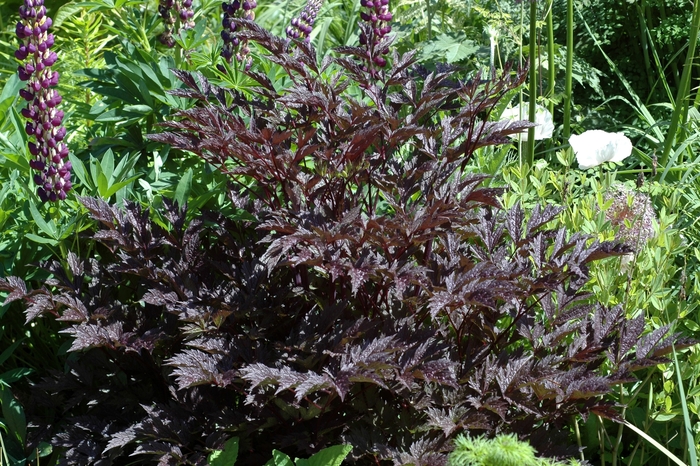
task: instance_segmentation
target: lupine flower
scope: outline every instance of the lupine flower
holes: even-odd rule
[[[238,27],[232,19],[237,18],[251,20],[255,20],[255,15],[254,10],[257,5],[256,0],[233,0],[235,1],[222,3],[222,8],[224,13],[222,21],[222,29],[221,36],[224,43],[221,54],[227,62],[231,63],[233,57],[235,56],[238,61],[245,64],[246,69],[250,68],[252,61],[248,55],[250,50],[246,39],[240,39],[235,33]]]
[[[541,140],[551,138],[554,130],[553,117],[549,110],[542,106],[536,104],[535,117],[535,140]],[[506,109],[501,115],[501,119],[514,121],[527,120],[529,113],[529,105],[526,101],[522,106],[518,105],[514,107]],[[521,135],[511,135],[511,137],[521,137],[523,141],[528,141],[528,131],[526,128]]]
[[[286,30],[286,35],[292,39],[303,39],[308,42],[310,41],[310,37],[316,17],[323,3],[323,0],[308,0],[304,8],[299,17],[293,18],[290,25]]]
[[[58,83],[59,73],[50,69],[57,59],[57,54],[49,49],[54,45],[54,35],[47,32],[52,24],[51,18],[47,16],[43,0],[24,0],[23,5],[19,7],[20,19],[16,27],[16,34],[22,43],[15,53],[15,57],[24,63],[18,67],[18,74],[20,79],[27,82],[26,88],[20,90],[20,96],[29,103],[20,113],[29,120],[24,128],[32,140],[28,145],[31,154],[30,167],[38,171],[33,178],[37,187],[37,194],[42,202],[62,200],[66,198],[66,194],[71,188],[71,162],[66,160],[69,150],[63,140],[66,134],[66,128],[61,124],[65,113],[57,108],[63,98],[54,88]]]
[[[366,48],[369,52],[369,57],[370,61],[369,66],[370,71],[373,71],[375,66],[381,68],[385,67],[387,62],[383,55],[388,54],[388,48],[383,49],[380,54],[375,52],[375,47],[392,29],[389,23],[393,17],[389,10],[389,0],[361,0],[361,5],[365,10],[360,13],[361,19],[366,23],[367,27],[363,27],[359,39],[360,45]]]
[[[570,136],[569,142],[576,156],[580,169],[586,169],[594,167],[608,161],[619,162],[625,159],[631,154],[632,148],[632,143],[622,132],[610,133],[600,130],[590,130],[578,135],[574,135]]]
[[[176,30],[180,33],[184,30],[193,28],[196,25],[192,19],[194,15],[192,7],[192,0],[160,0],[159,3],[158,11],[165,24],[165,31],[159,38],[161,42],[168,47],[174,47],[176,43],[174,36]],[[172,13],[174,8],[175,14]]]

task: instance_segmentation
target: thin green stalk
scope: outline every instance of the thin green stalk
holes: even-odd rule
[[[664,166],[668,163],[669,157],[679,131],[680,121],[681,117],[684,113],[684,108],[689,104],[690,92],[690,84],[692,73],[692,69],[698,37],[698,32],[700,29],[700,0],[694,3],[689,40],[689,44],[676,99],[670,125],[665,139],[664,150],[660,163]]]
[[[674,83],[677,88],[679,85],[679,81],[677,65],[675,60],[671,60],[671,65],[672,75],[674,79]],[[665,3],[663,0],[659,2],[659,10],[661,23],[665,23],[667,21],[667,17],[665,9]],[[669,43],[666,44],[667,51],[669,54],[673,54],[673,46]]]
[[[599,423],[598,433],[598,437],[600,448],[600,462],[601,466],[605,466],[605,445],[604,430],[605,432],[603,421],[601,417],[597,416]]]
[[[575,418],[574,423],[575,432],[580,456],[581,462],[585,462],[585,457],[584,457],[582,441],[579,427],[578,422],[578,418]]]
[[[547,96],[550,100],[548,105],[550,113],[554,116],[554,102],[553,98],[555,91],[556,72],[555,59],[554,34],[553,29],[553,10],[554,0],[551,0],[549,6],[547,17],[548,47],[547,51],[548,57],[548,79],[549,83],[547,92]]]
[[[568,140],[570,133],[571,106],[572,92],[573,59],[574,39],[574,24],[573,20],[574,14],[574,5],[573,0],[567,0],[567,35],[566,68],[564,104],[563,140]]]
[[[538,48],[536,43],[537,33],[537,1],[531,0],[530,5],[529,56],[529,121],[534,123],[536,114],[537,88],[537,64],[535,60]],[[525,156],[525,163],[531,168],[534,163],[535,127],[528,128],[527,150]]]
[[[2,455],[0,457],[0,464],[5,464],[10,465],[10,463],[6,450],[4,443],[2,432],[0,432],[0,451]]]
[[[623,430],[623,425],[619,423],[618,428],[618,432],[616,436],[614,444],[612,446],[612,457],[611,466],[617,466],[618,460],[618,453],[620,445],[622,440]],[[626,405],[624,399],[624,390],[622,386],[619,387],[620,393],[620,402],[623,406],[622,418],[624,419],[625,415]]]
[[[640,5],[637,5],[638,18],[640,27],[640,40],[645,67],[648,84],[650,91],[653,87],[653,82],[651,66],[651,62],[649,56],[649,46],[647,38],[647,27],[644,14],[648,7],[645,0],[641,0]]]
[[[432,25],[433,13],[430,4],[430,0],[426,0],[426,5],[428,18],[427,31],[428,36],[427,38],[428,42],[432,37]]]
[[[687,438],[687,451],[690,456],[690,466],[698,466],[698,461],[692,426],[689,415],[684,387],[681,375],[680,366],[678,362],[677,353],[673,345],[673,357],[680,397],[683,414],[686,438]]]

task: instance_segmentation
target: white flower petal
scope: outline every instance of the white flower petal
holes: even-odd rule
[[[542,106],[536,104],[535,119],[535,140],[541,140],[551,138],[554,130],[553,118],[549,110]],[[528,120],[529,116],[529,105],[526,101],[522,106],[517,105],[504,111],[501,116],[501,120],[509,120],[513,121]],[[528,140],[528,130],[524,130],[520,136],[524,142]],[[519,135],[509,135],[514,138]]]
[[[594,167],[608,161],[619,162],[631,155],[632,143],[623,133],[611,133],[600,130],[590,130],[578,135],[571,135],[569,141],[581,169],[586,169]]]

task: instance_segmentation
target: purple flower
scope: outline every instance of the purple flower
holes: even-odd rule
[[[63,101],[61,95],[53,88],[58,84],[59,74],[50,68],[57,61],[57,54],[49,49],[54,45],[54,36],[47,33],[53,21],[47,16],[43,0],[24,0],[23,5],[19,7],[20,19],[16,27],[16,35],[23,42],[15,53],[15,57],[24,63],[18,66],[18,74],[21,80],[28,82],[26,88],[19,91],[20,96],[29,103],[20,113],[28,120],[25,127],[27,134],[35,139],[27,144],[32,157],[30,167],[39,172],[32,177],[37,187],[37,194],[43,202],[50,201],[65,200],[67,192],[71,189],[70,174],[71,164],[66,159],[69,153],[67,145],[63,141],[66,135],[66,128],[61,124],[65,113],[55,107]]]
[[[308,42],[310,39],[310,35],[317,15],[323,3],[323,0],[308,0],[304,8],[299,17],[293,18],[286,30],[286,35],[291,39],[302,39]]]
[[[233,0],[235,1],[222,3],[223,16],[221,37],[224,43],[222,48],[221,55],[229,64],[235,55],[237,61],[244,63],[246,70],[250,69],[252,61],[249,55],[250,50],[245,39],[241,40],[235,33],[239,27],[233,20],[237,18],[251,20],[255,20],[255,14],[254,10],[257,6],[256,0]],[[218,69],[224,70],[223,66]]]
[[[196,25],[192,19],[194,15],[192,7],[192,0],[159,0],[158,11],[165,25],[165,30],[159,38],[160,42],[170,48],[174,47],[176,43],[174,36],[176,30],[179,35],[185,30],[193,28]]]
[[[360,17],[364,23],[361,27],[362,31],[359,38],[360,45],[367,50],[367,63],[364,67],[374,76],[377,72],[377,68],[382,68],[386,66],[387,60],[382,55],[388,54],[388,48],[384,47],[377,48],[386,35],[390,33],[392,29],[390,23],[393,17],[389,9],[389,0],[360,0],[361,7],[365,10],[360,12]]]

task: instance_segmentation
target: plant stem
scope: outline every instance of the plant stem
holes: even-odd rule
[[[675,98],[674,109],[664,144],[664,151],[660,161],[661,166],[666,166],[679,129],[681,116],[684,114],[685,108],[689,103],[690,91],[690,84],[692,73],[692,69],[700,26],[700,1],[694,3],[689,40],[689,44],[676,99]]]
[[[572,87],[574,35],[574,26],[573,19],[574,13],[573,0],[567,0],[567,17],[566,70],[565,84],[564,107],[563,139],[568,140],[570,133],[571,103],[572,93]]]
[[[618,458],[618,453],[622,438],[623,432],[623,424],[618,424],[618,431],[615,442],[612,447],[612,460],[611,462],[612,466],[617,466]],[[623,406],[625,406],[624,395],[624,390],[622,386],[619,387],[620,393],[620,401]],[[622,417],[624,420],[625,412],[626,408],[623,408]]]
[[[428,34],[427,41],[431,40],[432,36],[432,24],[433,14],[432,10],[430,6],[430,0],[426,0],[427,16],[428,16],[427,33]]]
[[[604,427],[603,422],[601,417],[597,416],[599,423],[598,433],[598,437],[600,448],[600,465],[605,466],[605,448]]]
[[[670,64],[675,86],[678,88],[679,84],[679,79],[677,66],[675,58],[674,60],[673,58]],[[667,18],[665,7],[665,3],[663,0],[659,2],[659,7],[660,19],[661,23],[666,22]],[[673,46],[669,43],[667,43],[666,46],[669,55],[673,55],[674,51]]]
[[[537,92],[537,64],[535,60],[538,48],[536,43],[537,31],[537,26],[536,22],[537,18],[537,2],[531,1],[530,5],[529,56],[529,121],[535,123]],[[535,127],[528,128],[527,150],[525,156],[525,162],[529,167],[533,166],[534,157],[535,135]]]
[[[547,97],[550,98],[548,107],[551,114],[554,115],[554,102],[553,98],[555,91],[556,72],[555,59],[554,34],[553,29],[553,12],[554,0],[551,0],[547,16],[548,42],[548,79],[549,83],[548,84]]]
[[[585,458],[583,453],[583,449],[580,431],[578,423],[578,418],[575,418],[574,423],[575,432],[577,441],[577,445],[578,445],[581,462],[585,462]]]
[[[645,13],[648,7],[645,0],[641,0],[641,4],[636,6],[638,14],[638,19],[640,27],[640,33],[639,37],[642,50],[642,54],[645,66],[647,80],[650,92],[654,85],[652,75],[651,62],[649,56],[649,44],[647,38],[647,24],[645,21]]]

